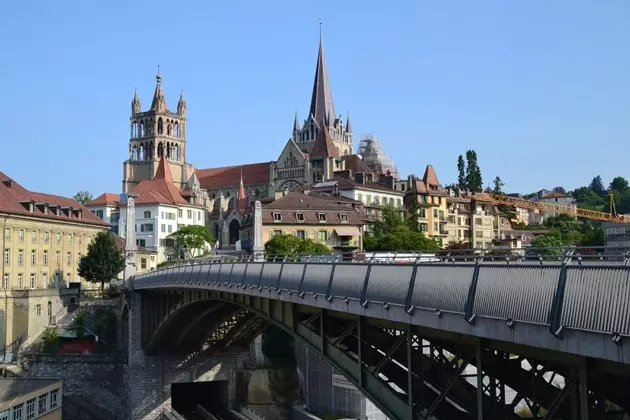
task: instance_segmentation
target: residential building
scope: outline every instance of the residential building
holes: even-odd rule
[[[500,232],[498,237],[494,241],[494,247],[507,247],[515,249],[518,248],[523,248],[531,246],[532,240],[550,231],[547,229],[512,230],[507,230],[507,229]]]
[[[157,250],[153,249],[146,248],[141,246],[137,246],[136,255],[136,272],[139,274],[148,271],[156,269],[158,262],[158,254]],[[125,238],[117,235],[115,236],[116,244],[117,248],[124,252],[126,244]],[[122,280],[124,276],[124,270],[119,274],[118,279]]]
[[[314,191],[305,190],[291,192],[267,204],[262,207],[263,241],[265,243],[276,235],[281,234],[294,235],[302,239],[311,239],[327,246],[332,249],[337,246],[349,246],[361,249],[363,245],[363,226],[365,222],[365,214],[361,202],[347,197]],[[253,236],[253,213],[249,212],[245,218],[245,223],[241,229],[241,241],[243,248],[250,248]]]
[[[120,194],[110,193],[104,193],[90,201],[85,203],[85,206],[98,217],[111,225],[112,232],[117,235],[119,234],[119,225],[120,213],[119,208]]]
[[[608,222],[604,222],[602,225],[604,229],[605,235],[605,244],[607,247],[624,248],[630,248],[630,224],[622,223]],[[625,214],[624,217],[625,220],[630,220],[630,214]]]
[[[191,178],[183,190],[178,188],[174,181],[166,156],[162,154],[155,177],[149,180],[143,180],[133,187],[131,193],[136,195],[135,201],[136,239],[138,246],[147,250],[149,258],[152,253],[157,257],[156,265],[169,258],[172,242],[169,236],[181,228],[188,225],[205,225],[206,217],[206,208],[199,203],[199,190],[194,173]],[[125,231],[127,206],[123,196],[123,202],[112,201],[112,193],[105,193],[85,205],[95,213],[101,211],[104,216],[110,213],[110,220],[117,220],[118,232],[124,237]],[[150,262],[146,267],[151,267]],[[142,266],[142,255],[140,261]]]
[[[413,176],[409,176],[409,187],[406,192],[405,199],[405,204],[409,211],[412,201],[416,201],[418,205],[418,217],[419,229],[429,237],[434,239],[444,246],[446,246],[449,233],[446,228],[447,222],[447,202],[448,194],[444,188],[440,184],[434,169],[431,165],[427,165],[423,178],[419,179]]]
[[[62,381],[57,379],[20,379],[12,378],[10,379],[0,379],[0,420],[19,420],[28,419],[51,420],[62,420]]]
[[[499,238],[500,228],[500,213],[497,207],[492,200],[491,195],[487,193],[477,193],[471,196],[471,244],[472,248],[481,249],[489,249],[493,247],[493,241]]]
[[[461,244],[466,246],[470,246],[471,242],[470,234],[471,230],[471,199],[467,197],[458,197],[449,191],[449,197],[447,197],[447,220],[446,229],[448,233],[446,240],[446,244],[449,245]]]
[[[577,213],[577,208],[576,201],[573,196],[569,194],[551,191],[543,189],[537,192],[535,196],[530,200],[537,201],[551,204],[564,207],[564,208],[568,207]],[[557,217],[560,213],[552,212],[541,212],[540,217],[540,223],[549,218],[550,217]]]

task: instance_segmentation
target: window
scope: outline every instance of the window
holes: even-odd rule
[[[34,251],[33,249],[31,252],[31,265],[35,265],[37,260],[36,253],[35,249]]]
[[[476,231],[475,233],[475,237],[478,238],[483,238],[483,231]]]
[[[138,246],[145,247],[146,245],[146,240],[144,239],[140,239],[136,240],[136,245]]]
[[[104,216],[103,211],[104,210],[96,210],[95,215],[96,213],[96,216],[102,219],[103,219]]]
[[[67,255],[67,265],[71,265],[72,260],[71,256],[71,252],[68,252]]]
[[[11,238],[11,228],[5,228],[4,231],[4,239],[6,240],[10,240]]]
[[[144,218],[146,219],[150,219],[151,217],[151,212],[149,211],[145,211],[144,214]]]
[[[49,239],[49,232],[44,232],[44,242],[47,243],[48,243]]]
[[[48,252],[46,249],[43,253],[43,264],[46,265],[48,264]]]
[[[56,390],[50,392],[50,408],[51,410],[56,408],[58,403],[57,399],[58,395],[58,390]]]
[[[298,222],[302,222],[306,219],[304,219],[304,215],[305,214],[297,212],[299,213],[296,213],[296,219]]]
[[[56,244],[58,244],[58,246],[61,242],[61,235],[60,233],[56,233]]]
[[[303,230],[299,230],[297,231],[296,232],[296,236],[301,239],[305,239],[306,235],[305,236],[305,231]]]
[[[30,273],[30,289],[35,289],[36,276],[33,272],[31,275]]]
[[[478,225],[482,225],[482,218],[476,218],[475,220],[475,224]]]
[[[20,273],[18,275],[18,289],[22,289],[23,287],[23,275],[24,274]]]
[[[437,232],[438,230],[438,222],[434,222],[434,231]]]
[[[38,414],[44,414],[47,410],[48,397],[48,393],[45,394],[41,395],[40,395],[38,399],[39,404],[38,405],[39,407]]]
[[[151,262],[155,262],[155,257],[156,256],[152,255],[150,257]]]
[[[55,254],[56,260],[56,265],[59,266],[60,264],[60,251],[56,251],[56,256]]]
[[[23,418],[23,408],[24,404],[22,403],[12,408],[13,416],[13,420],[22,420]]]
[[[277,212],[274,212],[273,214],[273,218],[274,222],[278,222],[282,221],[282,217],[281,213]]]
[[[153,232],[153,224],[151,223],[147,223],[149,224],[142,224],[140,225],[141,229],[140,228],[141,232]]]
[[[147,261],[146,258],[141,258],[141,269],[146,269],[147,265]]]
[[[169,224],[168,227],[168,233],[172,233],[172,225]]]
[[[9,274],[4,274],[3,279],[3,287],[4,289],[8,289],[9,279]]]
[[[47,274],[48,273],[42,273],[42,288],[46,288],[48,287]]]
[[[188,209],[187,212],[187,218],[191,219],[192,217],[192,210]]]
[[[166,232],[166,226],[165,224],[161,224],[161,232],[164,233]]]
[[[318,240],[324,242],[328,240],[328,231],[319,231],[318,234]]]
[[[72,245],[72,238],[73,238],[72,234],[67,234],[67,243],[68,245]]]
[[[37,241],[37,231],[33,230],[31,234],[31,238],[33,243],[36,243]]]
[[[341,215],[340,213],[340,218],[341,222],[348,222],[348,215],[343,213]]]
[[[272,234],[272,237],[276,235],[282,235],[282,230],[274,230]]]
[[[4,264],[10,264],[10,249],[5,249],[4,252]]]
[[[433,212],[433,217],[437,218],[438,216],[438,209],[434,209]]]
[[[35,398],[28,400],[26,403],[26,418],[27,420],[36,418],[35,417],[35,408],[36,398]]]
[[[318,213],[318,220],[321,222],[326,222],[327,220],[326,213],[320,212],[322,213]]]
[[[23,265],[23,250],[19,250],[18,253],[18,263],[19,265]]]
[[[178,216],[179,218],[183,218],[183,211],[182,209],[178,209]]]
[[[18,232],[18,237],[19,241],[24,241],[24,231],[23,229],[19,229]]]
[[[9,420],[9,410],[5,410],[5,411],[0,412],[0,420]]]

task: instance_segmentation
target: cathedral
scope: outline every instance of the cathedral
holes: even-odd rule
[[[169,110],[162,86],[162,78],[158,70],[155,90],[150,109],[143,111],[136,91],[131,104],[129,158],[123,163],[123,192],[129,192],[141,181],[153,178],[163,155],[170,168],[174,184],[179,188],[186,191],[192,202],[203,205],[207,210],[206,222],[223,247],[235,244],[239,237],[239,231],[247,211],[255,200],[275,199],[276,194],[291,191],[302,186],[332,178],[335,172],[353,168],[360,160],[353,153],[353,135],[349,116],[336,115],[326,64],[322,40],[320,36],[316,68],[308,117],[301,124],[296,113],[290,137],[276,161],[203,169],[197,169],[186,160],[186,102],[182,93],[175,112]]]

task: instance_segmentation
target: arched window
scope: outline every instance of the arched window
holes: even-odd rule
[[[144,218],[146,219],[150,219],[151,217],[151,212],[149,211],[145,211],[144,214]]]
[[[144,133],[145,127],[144,121],[143,120],[140,124],[139,129],[139,135],[140,137],[144,137]]]
[[[142,144],[139,146],[138,153],[138,160],[144,160],[144,146]]]
[[[157,131],[158,134],[163,134],[163,122],[161,116],[158,120],[158,124]]]
[[[168,125],[167,126],[167,135],[170,136],[172,135],[172,129],[170,124]]]
[[[157,149],[157,153],[158,153],[157,157],[160,158],[163,156],[163,148],[164,150],[163,144],[161,141],[158,145]]]
[[[172,155],[172,150],[171,143],[167,143],[166,152],[166,157],[167,159],[171,159]]]
[[[173,147],[173,160],[178,161],[179,161],[179,147],[176,143]]]
[[[154,147],[154,146],[153,142],[150,142],[148,148],[147,147],[148,153],[148,158],[149,160],[153,159]]]
[[[133,123],[132,132],[132,137],[138,137],[139,135],[138,127],[138,123],[136,122]]]
[[[133,147],[132,160],[138,160],[138,151],[136,146]]]
[[[179,128],[179,126],[177,122],[175,122],[174,127],[174,136],[178,138],[180,137]]]

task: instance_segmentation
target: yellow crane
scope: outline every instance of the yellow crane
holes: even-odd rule
[[[556,213],[565,214],[573,216],[609,222],[623,223],[630,224],[630,218],[627,219],[622,215],[617,214],[613,193],[609,193],[610,203],[610,212],[605,212],[580,208],[578,207],[528,200],[521,198],[513,197],[500,194],[494,194],[484,193],[479,199],[484,201],[488,200],[496,204],[532,209],[537,209],[542,212],[551,213]]]

